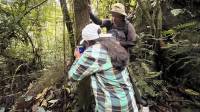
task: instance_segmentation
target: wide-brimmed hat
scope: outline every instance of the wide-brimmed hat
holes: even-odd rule
[[[82,39],[85,40],[94,40],[99,38],[98,30],[100,30],[100,26],[93,23],[91,23],[87,25],[83,28],[82,33]]]
[[[113,4],[111,7],[111,12],[113,12],[118,13],[122,15],[127,16],[126,12],[125,11],[125,6],[124,5],[120,3],[115,3],[117,4]]]

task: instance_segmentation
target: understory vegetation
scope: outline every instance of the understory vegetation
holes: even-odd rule
[[[0,112],[15,111],[36,112],[34,111],[44,112],[48,111],[57,112],[69,112],[74,111],[78,108],[77,101],[77,83],[70,84],[66,82],[67,72],[73,61],[73,49],[80,39],[80,29],[86,24],[85,21],[89,21],[88,17],[80,17],[82,11],[87,11],[88,0],[1,0],[0,3],[0,89]],[[199,112],[200,108],[200,11],[200,0],[103,0],[91,0],[92,10],[99,18],[110,18],[109,11],[113,3],[120,2],[126,6],[126,10],[128,14],[128,19],[135,27],[137,34],[137,43],[131,50],[131,54],[129,66],[130,74],[133,76],[137,86],[140,90],[142,97],[148,101],[150,112]]]

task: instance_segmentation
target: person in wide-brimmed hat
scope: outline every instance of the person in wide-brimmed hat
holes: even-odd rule
[[[116,37],[115,38],[121,45],[122,46],[131,54],[129,49],[133,46],[135,45],[136,39],[136,34],[134,26],[126,19],[127,15],[125,11],[125,6],[122,4],[120,3],[116,3],[111,6],[110,14],[111,12],[112,16],[112,19],[104,19],[102,20],[98,18],[92,13],[91,8],[92,7],[89,7],[89,11],[90,19],[96,24],[101,26],[102,27],[106,27],[108,33],[112,34],[112,37]],[[135,95],[137,103],[141,104],[145,106],[149,105],[148,104],[145,100],[143,100],[137,88],[133,82],[134,92],[135,90]]]
[[[89,9],[89,14],[92,21],[96,24],[101,26],[102,27],[106,27],[108,33],[109,33],[113,34],[114,38],[115,36],[118,41],[119,41],[121,45],[127,49],[133,46],[134,41],[136,41],[136,35],[135,30],[133,26],[126,18],[127,15],[125,11],[125,6],[122,4],[120,3],[116,3],[111,6],[110,14],[111,12],[112,16],[112,19],[104,19],[102,20],[96,17],[92,12],[90,6]]]
[[[122,15],[127,16],[127,14],[126,14],[124,5],[120,3],[115,3],[117,4],[113,4],[112,7],[111,12],[113,12],[118,13]]]

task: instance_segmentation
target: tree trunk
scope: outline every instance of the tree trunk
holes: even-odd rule
[[[57,60],[57,50],[58,52],[57,48],[57,44],[58,46],[57,41],[57,20],[55,18],[55,27],[54,25],[55,30],[54,28],[55,34],[55,48],[56,48],[54,56],[55,60]],[[56,7],[56,2],[54,7],[55,9],[55,13],[54,17],[56,18],[56,12],[57,14]]]
[[[81,37],[81,32],[85,25],[87,25],[89,22],[89,18],[88,7],[89,1],[87,0],[74,0],[73,3],[74,7],[75,23],[75,28],[74,32],[75,30],[76,43],[78,43],[80,41]],[[91,111],[91,101],[90,78],[88,77],[84,79],[79,83],[78,90],[78,103],[80,107],[78,108],[81,109],[85,109],[83,110],[88,112]]]
[[[154,7],[150,5],[150,1],[146,0],[137,0],[138,5],[140,9],[140,10],[137,15],[138,21],[140,21],[139,25],[137,22],[136,25],[137,23],[136,27],[136,31],[138,29],[142,29],[138,32],[142,32],[141,30],[143,30],[143,31],[149,28],[148,33],[152,34],[154,37],[159,38],[161,37],[162,23],[162,11],[160,5],[161,0],[160,2],[160,0],[156,0],[156,3]],[[143,18],[144,16],[145,20]],[[144,22],[140,22],[142,21],[144,21]],[[152,15],[151,13],[152,11]],[[140,26],[137,26],[138,25]],[[150,27],[147,27],[148,26]],[[140,28],[137,28],[138,27]],[[141,28],[142,27],[144,28]]]
[[[70,52],[71,50],[71,60],[73,61],[74,58],[72,54],[74,53],[75,44],[75,40],[73,32],[73,26],[72,21],[70,17],[69,12],[67,8],[66,0],[60,0],[60,2],[62,10],[64,20],[65,20],[68,32],[68,34],[70,42],[69,41],[71,49]]]
[[[64,61],[63,59],[64,65],[64,74],[66,72],[65,68],[66,64],[66,37],[65,32],[66,34],[65,29],[65,24],[66,22],[64,18],[63,19],[63,55]]]
[[[73,3],[74,1],[73,5],[74,3],[74,8],[75,24],[75,32],[76,42],[79,42],[81,37],[81,31],[84,27],[86,25],[89,23],[89,18],[88,7],[89,1],[87,0],[74,0]]]

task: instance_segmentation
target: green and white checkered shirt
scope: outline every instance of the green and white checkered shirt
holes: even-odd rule
[[[110,57],[107,52],[101,45],[101,44],[98,43],[94,45],[89,47],[83,54],[80,58],[80,59],[75,61],[72,66],[68,73],[69,77],[73,79],[78,81],[89,75],[91,75],[91,85],[95,99],[96,104],[95,109],[96,112],[138,112],[138,109],[135,102],[134,93],[127,69],[125,69],[120,73],[115,74],[113,70],[113,68]]]

